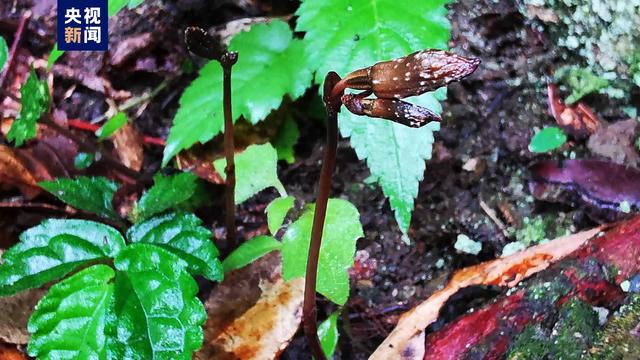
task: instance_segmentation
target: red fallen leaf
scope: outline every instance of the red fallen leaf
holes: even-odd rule
[[[640,207],[640,171],[607,161],[590,159],[565,160],[561,168],[555,162],[547,160],[535,163],[530,168],[534,181],[531,185],[533,195],[539,198],[544,190],[544,185],[556,185],[565,190],[578,192],[582,199],[601,208],[606,208],[615,210],[619,209],[621,203],[626,201],[630,206]]]
[[[548,91],[549,110],[559,126],[569,134],[578,139],[586,138],[597,131],[601,125],[601,121],[589,106],[581,102],[574,106],[567,106],[559,98],[556,84],[548,84]]]
[[[11,346],[5,345],[0,344],[0,360],[26,360],[28,359],[26,355],[22,352],[18,350],[15,346]]]

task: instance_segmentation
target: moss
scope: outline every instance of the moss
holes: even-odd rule
[[[552,215],[530,217],[525,217],[521,228],[516,231],[516,239],[527,247],[551,239],[569,234],[568,228],[571,226],[571,219],[562,213],[560,215],[556,214]]]
[[[532,18],[541,13],[541,8],[553,15],[545,20],[548,29],[562,51],[560,54],[567,65],[570,65],[574,76],[563,79],[572,91],[571,101],[576,101],[581,97],[591,92],[601,92],[615,98],[627,98],[631,86],[640,86],[640,34],[637,30],[640,26],[640,0],[611,1],[601,0],[520,0],[524,14]]]
[[[559,360],[577,360],[582,359],[587,355],[589,347],[595,337],[595,333],[598,327],[598,316],[591,306],[579,300],[573,299],[564,304],[560,311],[560,318],[554,327],[552,332],[553,344],[553,358]]]
[[[563,279],[558,278],[550,282],[546,282],[534,285],[529,287],[527,295],[528,299],[532,301],[542,301],[553,304],[559,299],[564,296],[572,290],[573,286],[567,281]]]
[[[640,295],[634,295],[627,305],[622,306],[618,312],[611,318],[603,330],[599,332],[593,347],[590,352],[592,360],[635,360],[640,359],[640,340],[637,334],[637,328],[640,323]]]
[[[509,360],[539,360],[544,358],[549,352],[548,338],[542,329],[536,325],[528,325],[516,338],[514,342],[513,342],[506,358]]]

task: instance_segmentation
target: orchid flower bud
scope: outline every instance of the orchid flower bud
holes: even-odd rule
[[[190,51],[199,56],[208,59],[213,59],[220,60],[224,50],[218,41],[211,35],[201,28],[197,27],[188,27],[185,31],[185,41],[189,50]]]
[[[396,99],[419,95],[437,89],[454,81],[458,81],[474,72],[480,64],[480,60],[476,58],[466,58],[447,51],[437,50],[422,50],[394,60],[381,62],[369,67],[352,72],[343,79],[343,88],[348,88],[371,91],[379,98]]]
[[[432,121],[441,121],[441,118],[435,113],[426,108],[396,99],[381,99],[383,98],[372,99],[362,98],[361,96],[350,94],[346,94],[342,96],[342,102],[349,111],[357,115],[363,115],[371,117],[382,118],[411,127],[416,128],[422,127]]]

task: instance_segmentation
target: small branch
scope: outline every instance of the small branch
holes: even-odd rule
[[[482,198],[479,198],[479,204],[482,209],[487,215],[501,231],[504,237],[508,239],[510,237],[507,229],[505,225],[497,216],[496,212],[485,203]]]
[[[234,155],[235,151],[234,138],[234,127],[232,113],[231,90],[231,75],[233,65],[237,62],[238,56],[237,52],[225,52],[221,57],[220,62],[223,68],[223,96],[224,118],[224,147],[226,162],[225,172],[226,178],[226,206],[225,219],[227,246],[234,249],[236,246],[235,205],[235,187],[236,183],[235,174],[235,164]]]
[[[4,83],[8,76],[12,68],[14,63],[14,59],[18,48],[19,43],[21,40],[27,21],[31,16],[31,11],[27,11],[21,18],[10,50],[8,59],[6,63],[5,70],[0,77],[0,88],[5,88]]]
[[[145,102],[150,100],[167,87],[169,80],[165,80],[160,84],[149,92],[136,97],[130,99],[121,105],[117,107],[117,111],[123,112],[135,107]],[[98,123],[102,121],[107,120],[109,116],[106,113],[91,120],[92,124]]]
[[[331,186],[332,176],[336,161],[338,134],[337,114],[340,108],[340,97],[333,96],[332,91],[335,85],[340,79],[336,73],[331,72],[325,77],[324,91],[325,97],[324,101],[328,119],[327,126],[327,135],[323,161],[320,175],[319,188],[316,203],[306,270],[303,310],[303,322],[305,337],[312,353],[316,360],[327,360],[322,349],[317,332],[316,292],[317,274],[322,236]]]

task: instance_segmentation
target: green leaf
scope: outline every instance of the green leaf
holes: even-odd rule
[[[28,331],[32,334],[28,347],[29,355],[41,359],[106,359],[106,348],[105,329],[106,313],[112,298],[114,288],[113,281],[115,274],[113,269],[104,265],[95,265],[84,270],[53,286],[37,305],[29,320]]]
[[[79,170],[83,170],[86,169],[94,163],[95,157],[93,153],[91,153],[79,152],[74,159],[74,167]]]
[[[225,273],[241,268],[249,264],[272,251],[281,249],[282,244],[274,238],[270,236],[258,236],[243,243],[230,254],[222,263]]]
[[[196,282],[186,270],[187,264],[171,253],[156,246],[147,244],[133,244],[121,252],[115,259],[115,266],[118,271],[116,275],[114,302],[107,323],[106,331],[107,337],[107,358],[123,360],[134,359],[192,359],[192,353],[201,347],[203,340],[203,332],[201,326],[206,319],[205,309],[196,296],[198,289]]]
[[[334,312],[324,321],[318,326],[318,334],[323,351],[327,358],[331,359],[337,345],[338,341],[339,335],[337,327],[337,319],[340,312]]]
[[[338,199],[329,199],[327,214],[325,222],[320,253],[318,271],[317,290],[322,294],[335,303],[341,305],[345,303],[349,294],[349,282],[348,269],[353,266],[355,252],[356,240],[364,235],[357,210],[349,201]],[[283,268],[283,275],[286,280],[304,276],[306,272],[306,266],[313,219],[315,209],[315,205],[310,205],[299,219],[289,226],[283,238],[282,254]]]
[[[297,123],[290,117],[287,117],[281,126],[278,133],[274,139],[273,144],[278,153],[278,160],[283,160],[290,164],[294,163],[295,159],[293,146],[297,143],[300,134]]]
[[[311,82],[312,74],[307,63],[309,58],[305,53],[302,42],[293,38],[293,34],[286,22],[275,20],[270,23],[254,25],[248,32],[241,32],[232,39],[229,46],[229,51],[237,51],[239,55],[237,64],[233,67],[232,80],[232,110],[235,118],[242,116],[253,124],[262,120],[273,110],[280,106],[283,96],[288,95],[292,100],[302,95]],[[205,143],[223,129],[223,76],[220,64],[216,61],[211,61],[200,70],[199,77],[191,83],[180,98],[180,105],[168,138],[163,160],[164,165],[181,150],[188,148],[197,142]]]
[[[112,202],[113,196],[118,187],[117,184],[104,177],[89,177],[81,176],[74,179],[66,178],[59,178],[52,181],[48,181],[40,182],[38,185],[63,202],[75,208],[87,211],[111,219],[119,219],[119,218],[112,206]]]
[[[49,104],[49,97],[48,88],[46,82],[40,81],[34,69],[32,69],[27,80],[20,90],[21,96],[21,108],[19,117],[13,122],[10,130],[7,136],[7,140],[14,141],[17,147],[21,146],[24,142],[33,138],[36,136],[36,123],[44,112],[48,110]]]
[[[289,196],[287,197],[283,197],[277,198],[270,203],[265,210],[267,214],[267,221],[269,230],[274,236],[282,225],[287,214],[291,209],[294,205],[295,200],[294,197]]]
[[[566,142],[567,138],[563,130],[557,127],[546,127],[540,131],[535,134],[531,140],[529,147],[529,150],[534,153],[544,153],[556,149],[560,147]]]
[[[286,196],[286,191],[277,176],[277,152],[270,143],[266,143],[261,145],[252,145],[248,147],[242,152],[235,155],[235,174],[236,178],[235,199],[235,203],[239,204],[250,198],[266,188],[273,187],[277,189],[281,196]],[[214,168],[220,174],[223,179],[226,179],[225,169],[226,165],[226,159],[222,158],[214,161]]]
[[[0,73],[1,73],[6,62],[8,58],[9,49],[5,40],[1,35],[0,37]]]
[[[58,45],[56,42],[48,58],[47,69],[48,71],[52,69],[53,64],[66,52],[64,50],[60,50],[58,49]]]
[[[448,0],[405,2],[382,0],[304,0],[296,13],[299,17],[296,30],[306,32],[304,40],[308,54],[313,54],[312,65],[316,73],[316,82],[321,82],[328,71],[335,71],[343,77],[354,70],[372,65],[377,62],[403,56],[418,50],[430,48],[446,49],[450,35],[450,24],[446,17]],[[406,236],[419,183],[423,178],[426,160],[430,158],[434,131],[438,130],[438,124],[429,125],[419,129],[412,129],[387,121],[357,116],[342,110],[339,119],[342,136],[351,137],[351,144],[360,159],[366,159],[373,178],[377,180],[384,193],[389,199],[399,226]],[[430,93],[408,101],[426,106],[437,113],[441,111],[437,99],[444,99],[444,90],[442,92]]]
[[[103,126],[98,129],[95,133],[99,140],[104,140],[112,135],[123,126],[128,122],[128,118],[126,114],[122,112],[118,112],[106,122]]]
[[[89,261],[115,257],[126,244],[122,236],[115,228],[96,222],[80,220],[63,220],[51,219],[44,222],[40,225],[29,229],[20,235],[20,242],[3,254],[3,262],[0,268],[0,296],[10,295],[20,291],[41,286],[50,281],[58,279],[81,266]]]
[[[154,177],[154,185],[146,192],[145,192],[136,205],[131,216],[134,223],[170,209],[187,209],[197,195],[201,195],[204,191],[203,185],[195,175],[191,173],[184,172],[175,175],[163,176],[159,174]],[[201,200],[205,197],[198,196]]]
[[[219,253],[212,241],[210,231],[203,227],[199,218],[192,214],[186,213],[171,213],[155,217],[135,225],[128,230],[127,235],[128,240],[133,243],[147,243],[156,245],[176,255],[188,264],[188,270],[193,274],[202,275],[211,280],[221,281],[223,276],[222,265],[217,257]]]

